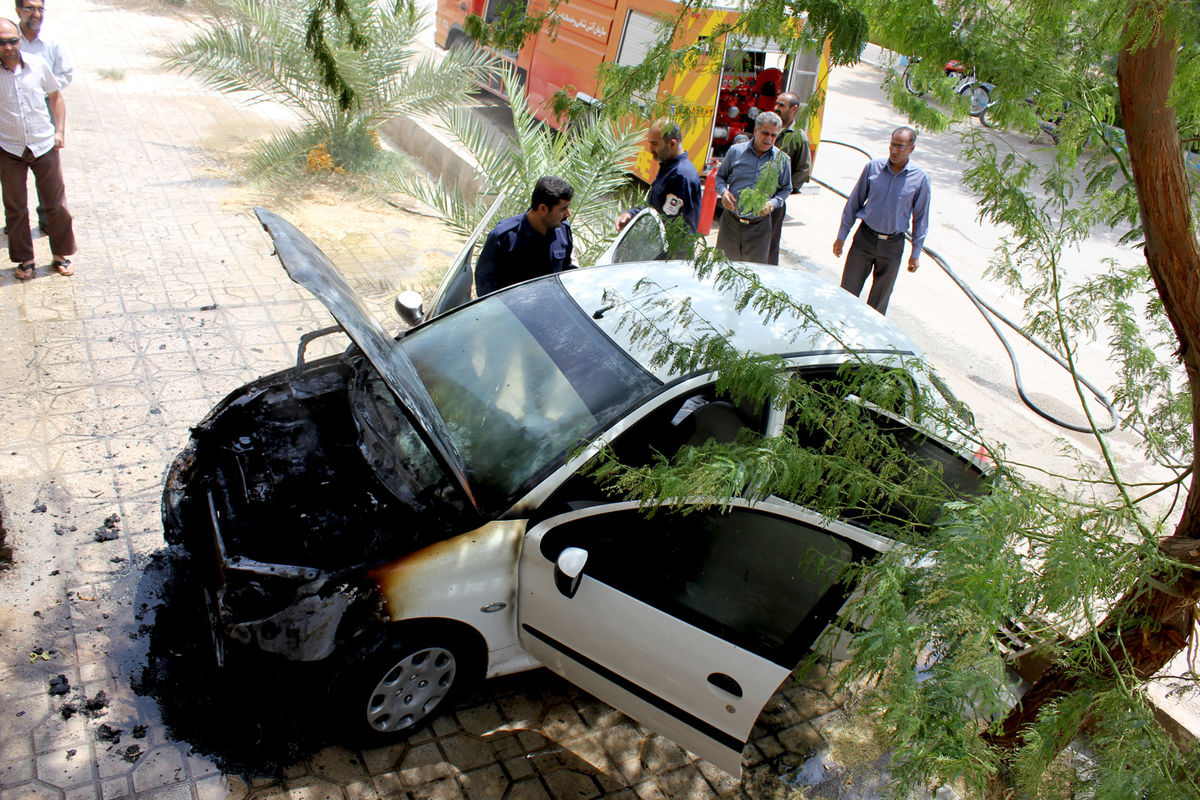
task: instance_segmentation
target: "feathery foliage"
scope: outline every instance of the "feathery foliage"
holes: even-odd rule
[[[253,102],[277,101],[299,117],[301,128],[283,130],[258,145],[247,172],[262,179],[304,168],[305,155],[322,144],[338,169],[369,169],[381,159],[376,128],[396,116],[437,112],[459,103],[494,68],[489,58],[474,50],[458,50],[443,57],[417,56],[416,37],[425,26],[421,13],[410,0],[396,0],[391,4],[362,0],[320,0],[311,6],[280,0],[213,0],[201,29],[189,39],[168,47],[166,65],[198,78],[206,85],[223,92],[246,94]]]
[[[592,475],[610,492],[652,506],[665,499],[781,496],[827,515],[867,525],[907,543],[908,548],[857,569],[861,593],[847,615],[871,624],[855,638],[855,657],[842,674],[847,685],[867,680],[873,688],[863,699],[896,743],[895,793],[929,782],[960,780],[981,793],[1002,773],[1020,796],[1049,796],[1048,778],[1085,720],[1100,718],[1086,738],[1092,759],[1074,771],[1069,789],[1096,797],[1198,797],[1193,755],[1182,754],[1153,721],[1142,682],[1110,647],[1114,630],[1164,636],[1154,620],[1116,602],[1130,590],[1169,584],[1184,569],[1158,547],[1177,515],[1175,502],[1158,503],[1163,494],[1187,492],[1194,460],[1190,384],[1168,349],[1175,336],[1145,268],[1112,263],[1093,276],[1063,274],[1063,253],[1099,228],[1118,227],[1128,244],[1142,238],[1138,199],[1122,139],[1110,127],[1117,121],[1109,59],[1122,45],[1123,2],[1086,2],[1056,6],[1035,0],[998,10],[966,1],[940,8],[918,0],[865,3],[864,10],[904,48],[935,67],[954,58],[973,64],[982,77],[1007,76],[991,116],[1002,123],[1037,131],[1037,114],[1060,113],[1058,146],[1047,170],[975,132],[965,139],[966,178],[986,218],[1008,231],[990,273],[1027,297],[1028,326],[1072,365],[1080,344],[1105,333],[1122,379],[1114,391],[1124,427],[1145,437],[1147,457],[1168,473],[1161,482],[1135,487],[1122,475],[1098,431],[1103,470],[1081,462],[1077,474],[1027,477],[1022,465],[1006,463],[1001,446],[982,445],[999,464],[984,496],[964,496],[899,440],[874,405],[846,399],[872,397],[870,384],[895,374],[865,369],[818,384],[778,380],[778,362],[732,351],[725,333],[693,318],[688,304],[664,306],[661,319],[629,321],[634,336],[656,337],[659,363],[679,375],[715,371],[729,397],[788,408],[784,435],[770,438],[744,433],[737,441],[660,454],[647,463],[622,464],[616,452],[603,452],[591,464]],[[1015,753],[997,746],[985,734],[995,731],[1018,694],[1006,671],[1010,646],[997,632],[1014,629],[1080,686],[1044,706]],[[812,319],[795,300],[772,293],[744,270],[701,251],[696,268],[724,283],[736,304]],[[878,405],[974,445],[979,435],[927,390],[910,406]],[[919,126],[944,130],[961,110],[912,97],[896,83],[891,98]],[[669,58],[652,49],[652,65],[609,71],[605,106],[621,109],[612,86],[653,88]],[[1191,94],[1177,90],[1181,138],[1191,131],[1196,118]],[[1195,68],[1194,58],[1183,56],[1177,88]],[[752,4],[777,20],[772,3]],[[851,377],[863,384],[848,392],[842,382]],[[1191,671],[1177,681],[1195,686]],[[917,386],[937,385],[915,374]],[[638,69],[652,76],[637,84]]]

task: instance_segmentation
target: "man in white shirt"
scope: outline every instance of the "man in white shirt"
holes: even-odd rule
[[[39,198],[44,207],[54,269],[63,275],[72,275],[74,270],[68,257],[76,252],[71,216],[67,208],[59,152],[65,141],[66,111],[58,81],[47,62],[36,54],[23,55],[20,49],[21,35],[17,25],[6,19],[0,19],[0,191],[3,197],[10,259],[17,264],[15,276],[25,281],[33,276],[35,265],[27,202],[27,175],[33,170]]]
[[[44,0],[16,0],[16,11],[18,15],[21,35],[20,49],[23,55],[31,53],[40,56],[47,61],[59,84],[59,88],[63,89],[70,84],[73,76],[73,65],[67,53],[55,37],[46,33],[43,29],[44,13]]]
[[[21,36],[20,47],[22,54],[35,54],[47,61],[59,84],[60,90],[66,88],[73,76],[73,65],[66,51],[52,34],[46,32],[43,26],[44,18],[44,0],[15,0],[15,4]],[[37,212],[39,229],[44,232],[47,230],[43,204],[39,201]]]

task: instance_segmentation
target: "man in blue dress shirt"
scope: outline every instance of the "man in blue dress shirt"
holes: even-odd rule
[[[574,189],[564,180],[554,176],[544,176],[538,180],[532,193],[530,208],[523,214],[504,219],[489,234],[480,253],[475,272],[476,295],[481,297],[486,294],[526,280],[572,268],[573,237],[567,220]]]
[[[696,169],[682,146],[682,134],[678,123],[665,118],[653,122],[647,133],[647,149],[659,162],[658,172],[649,190],[647,198],[648,204],[668,219],[682,219],[691,233],[697,232],[701,202],[701,183]],[[622,213],[617,221],[617,230],[621,230],[643,207],[638,207]]]
[[[718,170],[715,187],[723,208],[716,246],[732,260],[766,263],[771,239],[771,212],[783,206],[791,191],[791,174],[790,161],[774,144],[782,129],[782,119],[773,112],[762,112],[755,118],[754,139],[730,147]],[[742,208],[741,196],[746,190],[756,186],[761,174],[768,169],[775,173],[769,188],[773,190],[760,208]]]
[[[889,157],[872,160],[863,170],[845,205],[837,238],[833,245],[833,255],[841,257],[845,238],[857,218],[859,225],[847,256],[840,287],[858,296],[868,276],[874,273],[867,303],[884,315],[897,277],[904,247],[904,234],[908,231],[910,217],[912,222],[912,247],[907,267],[909,272],[916,272],[927,231],[931,190],[928,176],[909,161],[918,134],[911,127],[899,127],[891,134]]]

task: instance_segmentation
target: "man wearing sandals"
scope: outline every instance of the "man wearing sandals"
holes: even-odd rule
[[[66,123],[66,111],[59,84],[48,63],[38,55],[20,53],[20,34],[16,24],[6,19],[0,19],[0,106],[0,188],[3,197],[10,259],[17,264],[15,276],[25,281],[34,275],[35,263],[27,200],[27,174],[32,169],[40,200],[45,210],[46,224],[52,255],[52,265],[61,275],[72,275],[74,270],[68,257],[76,252],[71,216],[67,208],[61,166],[58,151],[63,146]]]

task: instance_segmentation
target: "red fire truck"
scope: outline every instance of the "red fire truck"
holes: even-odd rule
[[[712,158],[719,157],[739,133],[752,134],[753,120],[760,110],[773,110],[777,94],[792,90],[806,102],[816,89],[825,90],[829,66],[828,42],[821,52],[783,53],[777,45],[765,40],[733,41],[731,36],[714,37],[714,31],[738,12],[713,10],[691,14],[682,25],[675,41],[679,47],[708,39],[709,60],[686,72],[671,72],[660,85],[657,96],[687,103],[683,144],[703,176]],[[632,66],[641,63],[663,29],[663,21],[676,18],[680,10],[675,0],[566,0],[554,11],[557,27],[551,32],[545,27],[519,50],[499,53],[523,79],[531,112],[550,125],[557,124],[549,102],[562,89],[582,99],[598,99],[597,68],[603,62]],[[462,26],[469,13],[491,22],[517,0],[438,0],[436,41],[444,49],[469,42]],[[629,170],[648,183],[654,176],[655,163],[649,153],[642,151]],[[820,143],[821,113],[812,114],[807,130],[814,157]],[[528,14],[545,13],[549,0],[529,0]]]

